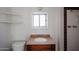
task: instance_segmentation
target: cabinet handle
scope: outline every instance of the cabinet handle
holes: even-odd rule
[[[73,25],[73,26],[71,27],[76,28],[78,27]]]
[[[71,28],[71,26],[69,25],[66,27]]]

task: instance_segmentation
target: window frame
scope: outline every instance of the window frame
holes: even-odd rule
[[[32,29],[48,29],[48,13],[46,12],[33,12],[32,15]],[[45,24],[46,22],[45,26],[40,26],[40,25],[36,27],[34,25],[34,15],[40,15],[38,16],[43,15],[45,15]],[[40,21],[40,20],[39,19],[39,21]]]

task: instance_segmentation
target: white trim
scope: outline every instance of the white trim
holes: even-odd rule
[[[10,51],[10,48],[0,48],[0,51]]]
[[[43,15],[41,14],[45,15],[44,14],[48,15],[48,13],[46,12],[33,12],[32,16],[34,14],[35,15],[36,13],[36,15],[40,14]]]

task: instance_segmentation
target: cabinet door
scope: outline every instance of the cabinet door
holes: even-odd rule
[[[69,11],[71,10],[67,10],[67,50],[70,51],[79,51],[79,16],[78,18],[79,13],[77,16],[77,12],[78,14],[79,12],[78,12],[75,10]]]

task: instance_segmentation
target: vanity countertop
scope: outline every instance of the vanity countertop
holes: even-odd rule
[[[55,41],[51,38],[44,38],[48,41],[46,42],[37,42],[33,41],[36,39],[34,38],[29,38],[29,39],[26,43],[26,45],[42,45],[51,44],[55,44]]]

